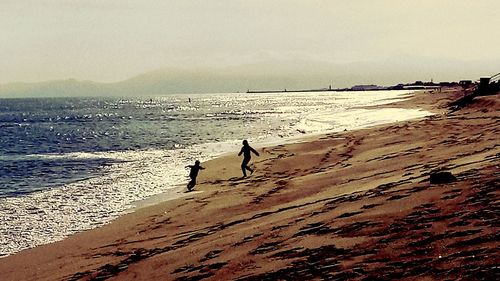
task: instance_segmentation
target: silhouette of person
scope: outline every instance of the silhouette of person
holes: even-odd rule
[[[201,166],[200,165],[200,161],[196,160],[194,165],[189,165],[185,167],[191,169],[190,172],[189,176],[191,180],[187,185],[188,192],[189,191],[191,191],[194,187],[196,184],[196,179],[199,171],[204,169],[206,169]]]
[[[240,151],[238,155],[240,157],[242,153],[244,157],[242,162],[241,167],[243,173],[243,177],[247,177],[246,170],[250,171],[251,175],[255,171],[247,166],[251,159],[251,153],[252,151],[255,155],[260,156],[258,152],[254,149],[250,147],[247,140],[243,140],[243,146]]]

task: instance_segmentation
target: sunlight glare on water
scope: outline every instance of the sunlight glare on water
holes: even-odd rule
[[[198,159],[203,162],[225,153],[238,150],[242,139],[248,139],[255,147],[281,142],[309,134],[348,130],[379,124],[427,116],[429,112],[394,108],[378,109],[364,109],[359,107],[384,104],[410,97],[408,91],[272,93],[266,94],[202,94],[190,96],[191,103],[186,95],[120,99],[114,98],[5,99],[0,104],[0,127],[2,131],[0,142],[0,242],[0,257],[39,245],[60,240],[76,232],[100,226],[129,211],[135,202],[185,185],[188,173],[184,167]]]

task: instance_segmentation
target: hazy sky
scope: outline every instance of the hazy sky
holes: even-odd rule
[[[470,60],[500,59],[499,45],[500,1],[496,0],[365,0],[322,0],[173,0],[0,0],[0,83],[15,81],[36,81],[71,78],[104,82],[122,80],[143,72],[165,67],[216,67],[274,60],[309,60],[342,63],[381,60],[401,56]]]

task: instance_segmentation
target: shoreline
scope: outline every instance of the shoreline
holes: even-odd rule
[[[263,155],[252,159],[258,169],[252,177],[243,180],[239,179],[239,158],[227,155],[207,162],[207,169],[201,173],[197,187],[202,192],[138,209],[100,228],[76,234],[62,241],[37,247],[0,259],[0,273],[9,280],[45,280],[103,278],[135,279],[167,279],[205,277],[214,280],[227,280],[239,277],[250,280],[286,276],[319,277],[300,262],[318,254],[328,261],[331,252],[340,263],[323,269],[321,274],[337,272],[350,273],[353,279],[380,273],[392,262],[413,260],[411,256],[395,258],[390,252],[400,253],[401,249],[389,247],[389,253],[377,248],[379,239],[393,239],[394,246],[409,244],[444,232],[443,219],[456,224],[462,236],[450,233],[439,239],[451,245],[459,241],[491,236],[495,229],[490,226],[473,223],[462,225],[453,217],[422,223],[408,220],[399,221],[404,227],[398,231],[411,235],[405,239],[390,231],[390,226],[409,215],[431,199],[438,200],[434,207],[421,207],[429,212],[417,216],[424,217],[437,212],[444,216],[455,209],[440,203],[439,198],[450,196],[446,204],[473,196],[466,184],[478,189],[467,179],[470,174],[478,182],[494,184],[499,169],[490,163],[498,159],[499,148],[495,143],[498,130],[494,117],[498,106],[498,95],[480,100],[480,104],[455,116],[442,114],[420,119],[386,124],[354,131],[329,133],[316,136],[306,136],[303,142],[259,148]],[[446,111],[444,105],[462,94],[454,90],[437,94],[420,93],[412,98],[389,106],[426,106],[436,113]],[[460,179],[456,184],[437,187],[423,185],[431,169],[447,166]],[[458,261],[449,256],[453,254],[444,250],[439,257],[446,257],[450,266],[456,267]],[[488,249],[500,243],[485,238],[481,245]],[[381,261],[369,266],[364,261],[364,255]],[[484,255],[499,256],[495,251],[474,252],[477,257]],[[423,253],[413,255],[419,259],[425,256],[434,262],[435,256]],[[489,111],[483,112],[482,103],[490,105]],[[358,254],[350,257],[342,248]],[[491,263],[472,263],[481,268]],[[473,117],[483,118],[479,126]],[[389,228],[388,235],[382,235],[387,224]],[[451,126],[457,130],[450,133],[446,126]],[[401,165],[402,159],[408,162],[406,168]],[[315,267],[326,266],[319,260]],[[454,142],[467,148],[454,147]],[[428,226],[413,229],[423,223]]]
[[[166,191],[132,203],[133,207],[123,215],[136,211],[140,209],[149,207],[169,201],[203,192],[199,190],[194,190],[194,192],[185,192],[185,188],[183,184],[178,184],[176,187]],[[317,138],[330,134],[342,133],[346,131],[338,130],[330,130],[319,132],[300,134],[289,137],[281,138],[274,138],[271,140],[262,141],[256,140],[255,143],[257,144],[256,149],[262,149],[260,148],[297,144],[304,143]],[[413,99],[418,95],[428,92],[425,90],[418,90],[408,94],[410,96],[404,98],[398,97],[397,101],[379,105],[359,107],[359,109],[372,109],[390,108],[413,109],[410,103],[405,103]],[[427,109],[433,109],[431,106],[426,109],[418,109],[432,113],[429,115],[391,122],[385,122],[378,124],[371,124],[365,125],[359,128],[355,128],[348,131],[354,131],[366,129],[369,129],[380,126],[386,126],[390,124],[395,124],[400,122],[420,120],[437,113],[435,112],[427,111]],[[232,152],[225,152],[218,155],[205,162],[209,162],[221,158],[228,157],[236,153]],[[338,140],[346,139],[339,136]],[[358,107],[354,107],[349,109],[357,109]],[[374,90],[378,92],[382,90]]]
[[[134,205],[144,200],[151,201],[147,199],[141,199],[141,193],[133,193],[134,185],[140,184],[139,178],[135,178],[128,181],[122,181],[115,184],[117,188],[121,188],[130,189],[134,197],[135,202],[128,200],[127,196],[121,196],[126,193],[112,195],[110,198],[122,198],[114,202],[115,206],[102,211],[100,206],[90,206],[94,208],[86,208],[88,203],[83,202],[77,204],[76,208],[85,208],[84,216],[74,222],[65,224],[59,224],[59,219],[50,215],[59,211],[41,206],[41,213],[46,212],[49,217],[48,221],[53,225],[58,224],[55,230],[51,232],[46,232],[43,223],[37,225],[36,221],[41,221],[34,218],[33,223],[22,223],[31,219],[28,217],[19,220],[19,224],[7,224],[4,233],[7,233],[7,227],[11,227],[21,226],[22,230],[34,232],[32,236],[22,240],[24,242],[17,244],[18,241],[9,242],[9,236],[5,235],[7,241],[3,257],[18,252],[22,248],[32,248],[48,242],[52,243],[79,232],[95,228],[108,223],[117,217],[129,213],[135,209]],[[300,142],[324,134],[339,131],[347,125],[350,131],[357,129],[360,124],[364,127],[370,127],[375,125],[373,124],[367,125],[367,118],[371,113],[367,113],[361,110],[361,118],[359,122],[350,116],[356,115],[350,112],[360,110],[359,108],[354,108],[341,113],[342,116],[336,122],[325,123],[326,127],[322,127],[322,123],[329,118],[335,119],[330,116],[328,112],[324,112],[327,117],[319,115],[309,118],[299,118],[310,120],[306,122],[298,122],[300,128],[305,128],[304,132],[298,130],[287,130],[294,136],[289,136],[285,133],[283,137],[274,136],[250,140],[255,146],[272,146]],[[200,157],[203,155],[202,161],[212,159],[225,154],[230,151],[239,149],[239,141],[233,141],[229,140],[218,143],[206,143],[180,149],[176,151],[164,151],[156,150],[134,151],[132,156],[127,156],[136,159],[141,154],[148,155],[148,162],[156,161],[149,156],[159,159],[164,156],[175,155],[180,151],[187,150],[179,153],[187,155],[194,152],[200,151]],[[148,184],[153,187],[145,191],[149,194],[153,194],[154,190],[166,185],[170,187],[176,184],[183,184],[185,170],[180,167],[185,165],[171,165],[167,167],[155,162],[151,167],[145,166],[146,169],[159,175],[155,180],[157,184]],[[107,157],[121,161],[128,157],[117,151],[116,155],[111,155],[84,153],[75,153],[63,156],[57,155],[45,155],[51,157]],[[382,103],[399,101],[407,99],[414,94],[407,91],[395,91],[391,93],[382,96],[394,96],[391,98],[387,98],[375,101],[377,104]],[[28,196],[25,201],[19,200],[14,202],[31,206],[37,207],[35,201],[49,201],[48,196],[44,197],[42,191],[42,198],[32,199],[40,194],[33,196]],[[400,116],[404,119],[409,118],[416,113],[407,113],[403,110],[394,111],[393,116]],[[96,177],[98,182],[93,184],[98,185],[101,180],[104,181],[110,180],[105,176],[111,176],[120,172],[118,169],[113,172]],[[77,182],[71,182],[66,185],[70,187],[69,193],[76,191],[72,186],[78,186]],[[161,189],[174,197],[178,197],[182,195],[175,194],[167,189]],[[168,198],[169,195],[160,194],[152,195],[155,198]],[[88,182],[93,181],[94,176],[90,178],[82,181],[82,187]],[[92,221],[92,225],[86,226],[80,223],[85,220]],[[124,160],[128,163],[132,163],[130,168],[137,168],[133,161]],[[162,177],[164,170],[169,171],[169,177]],[[323,128],[332,128],[337,127],[337,129],[332,129],[324,132]],[[366,112],[373,112],[379,116],[384,115],[377,113],[371,109]],[[98,193],[105,195],[107,190],[105,189]],[[49,194],[49,196],[63,196],[59,194]],[[172,175],[176,180],[168,180]],[[389,120],[381,120],[379,121],[385,123]],[[331,123],[339,123],[338,127]],[[107,202],[104,196],[102,202]],[[109,212],[114,210],[117,211],[112,214]],[[157,152],[158,156],[151,156]],[[372,119],[380,120],[380,117]],[[354,125],[349,127],[350,122]],[[64,235],[57,235],[62,232]],[[68,212],[67,217],[71,217]],[[320,117],[319,122],[316,118]],[[8,221],[9,216],[5,217]],[[62,221],[66,218],[61,217]],[[24,208],[18,208],[20,211]],[[71,228],[70,232],[66,231]]]

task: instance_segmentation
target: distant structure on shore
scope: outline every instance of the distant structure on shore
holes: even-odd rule
[[[348,91],[370,91],[393,90],[403,90],[407,89],[411,90],[424,89],[435,89],[443,87],[452,87],[461,86],[465,88],[475,85],[475,83],[471,80],[462,80],[458,82],[440,82],[436,83],[431,80],[430,82],[416,81],[412,83],[407,83],[405,84],[401,83],[396,85],[390,86],[380,86],[371,84],[367,85],[356,85],[349,88],[332,88],[331,84],[328,88],[308,89],[300,89],[292,90],[288,89],[278,90],[248,90],[247,93],[270,93],[293,92],[318,92],[333,91],[337,92]]]

